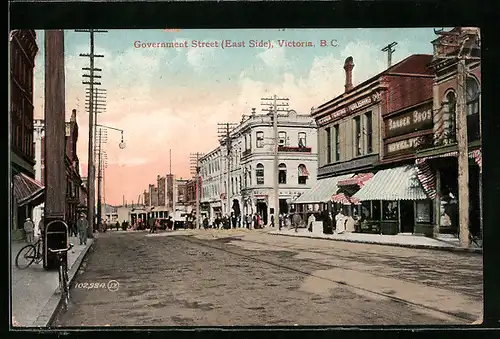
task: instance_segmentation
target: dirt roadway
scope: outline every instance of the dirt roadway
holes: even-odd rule
[[[480,316],[482,305],[482,257],[478,255],[337,242],[324,240],[273,236],[261,232],[243,231],[214,231],[210,230],[169,233],[150,236],[146,233],[104,233],[99,239],[72,291],[72,306],[56,320],[55,326],[180,326],[187,325],[210,326],[245,325],[390,325],[471,323]],[[112,279],[120,284],[115,292],[104,287]]]

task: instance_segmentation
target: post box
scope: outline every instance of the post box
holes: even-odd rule
[[[51,253],[48,249],[58,250],[56,249],[64,249],[69,247],[69,229],[67,224],[62,220],[53,220],[48,223],[45,227],[44,237],[45,235],[44,244],[44,256],[43,260],[45,270],[58,270],[59,265],[56,253]],[[64,253],[64,259],[67,265],[67,253]]]

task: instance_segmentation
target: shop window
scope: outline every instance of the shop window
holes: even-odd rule
[[[256,147],[259,148],[263,148],[264,146],[264,133],[262,132],[256,132]]]
[[[389,220],[393,221],[394,220],[398,220],[398,202],[396,201],[383,201],[382,204],[382,212],[383,220]]]
[[[371,218],[370,207],[370,201],[363,201],[359,207],[359,216],[360,216],[362,220],[370,219]]]
[[[305,165],[304,164],[300,164],[298,167],[298,184],[303,185],[307,183],[307,181],[309,174]]]
[[[416,204],[416,222],[421,223],[431,223],[432,221],[432,201],[417,201]]]
[[[281,163],[278,168],[278,180],[279,184],[286,184],[287,182],[287,172],[286,165],[283,163]]]
[[[332,128],[328,127],[325,129],[326,135],[326,142],[327,160],[327,164],[331,163],[332,161],[331,157],[332,153],[332,142],[331,129]]]
[[[256,165],[256,177],[257,185],[263,185],[264,183],[264,166],[260,163]]]
[[[307,146],[306,139],[306,133],[304,132],[299,132],[298,135],[298,147],[305,147]]]
[[[334,126],[335,140],[335,161],[339,161],[340,159],[340,131],[339,126],[338,124]]]

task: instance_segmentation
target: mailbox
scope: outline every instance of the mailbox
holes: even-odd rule
[[[57,254],[51,252],[47,249],[51,249],[55,250],[60,249],[64,249],[69,247],[69,232],[68,225],[62,220],[54,220],[47,223],[45,227],[44,237],[44,259],[44,268],[47,270],[57,270],[59,266]],[[67,264],[67,253],[64,253],[64,259]]]

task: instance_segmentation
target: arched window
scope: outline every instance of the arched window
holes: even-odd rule
[[[256,175],[257,185],[263,185],[264,183],[264,166],[260,163],[256,165]]]
[[[306,184],[309,174],[305,165],[304,164],[300,164],[298,167],[298,184]]]
[[[252,171],[251,167],[249,167],[248,172],[248,186],[251,186],[252,184]]]
[[[283,163],[281,163],[278,167],[278,180],[279,184],[286,184],[287,178],[287,172],[286,165]]]
[[[479,96],[480,92],[479,85],[477,80],[471,77],[468,77],[466,81],[466,86],[467,108],[467,115],[470,115],[479,114]]]
[[[446,96],[446,112],[448,116],[447,118],[448,124],[447,136],[449,140],[455,141],[456,139],[456,96],[454,92],[450,91]]]

